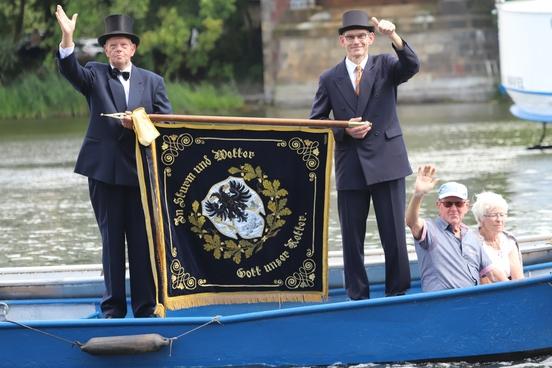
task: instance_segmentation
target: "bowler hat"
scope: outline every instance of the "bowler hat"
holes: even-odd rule
[[[128,37],[134,44],[138,45],[140,41],[139,37],[133,33],[133,20],[130,16],[121,14],[115,14],[107,16],[104,20],[105,28],[105,33],[98,37],[98,42],[102,47],[106,43],[107,39],[114,36],[121,36]]]
[[[366,12],[359,10],[351,10],[346,12],[342,16],[342,27],[338,29],[340,35],[346,31],[352,29],[366,29],[371,32],[374,32],[374,27],[370,24],[368,15]]]

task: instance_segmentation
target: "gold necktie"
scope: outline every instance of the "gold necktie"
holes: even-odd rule
[[[357,65],[355,69],[356,78],[355,79],[355,94],[358,96],[360,92],[360,83],[363,71],[361,66],[359,65]]]

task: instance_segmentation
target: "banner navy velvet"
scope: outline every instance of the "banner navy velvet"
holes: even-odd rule
[[[330,171],[333,142],[330,130],[301,128],[246,128],[242,126],[222,127],[187,124],[155,124],[161,134],[149,148],[140,146],[137,152],[144,205],[149,225],[150,245],[154,251],[159,303],[170,309],[217,303],[264,302],[273,301],[316,301],[327,297],[327,239]]]

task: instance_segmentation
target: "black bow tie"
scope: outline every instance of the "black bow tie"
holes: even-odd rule
[[[125,71],[123,72],[116,68],[112,68],[111,71],[111,75],[113,78],[117,78],[120,74],[125,79],[123,80],[128,80],[130,76],[130,72]]]

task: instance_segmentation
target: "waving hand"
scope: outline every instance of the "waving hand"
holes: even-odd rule
[[[62,32],[62,37],[61,46],[65,48],[73,46],[73,34],[75,30],[78,14],[74,13],[70,20],[61,6],[57,4],[55,14],[59,25]]]

